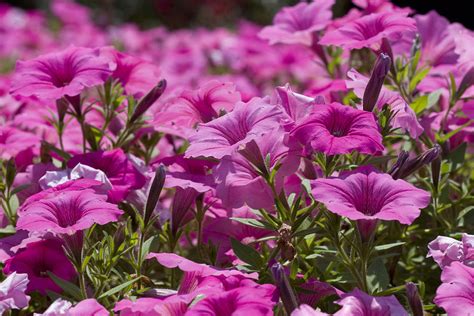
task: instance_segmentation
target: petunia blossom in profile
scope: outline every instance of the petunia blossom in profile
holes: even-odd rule
[[[59,298],[52,303],[44,313],[39,314],[35,313],[34,316],[60,316],[64,315],[73,316],[82,316],[86,315],[91,316],[109,316],[110,314],[105,307],[98,303],[96,299],[86,299],[78,302],[74,307],[72,303],[66,300]]]
[[[382,143],[382,137],[377,124],[372,113],[359,110],[337,103],[315,106],[312,113],[296,125],[291,132],[305,147],[307,151],[323,152],[328,155],[345,154],[355,151],[367,154],[377,154],[384,150]]]
[[[99,49],[95,49],[71,46],[61,52],[55,52],[40,56],[31,60],[17,62],[16,69],[12,82],[11,91],[12,95],[29,96],[34,96],[42,100],[57,100],[64,96],[78,96],[85,88],[96,86],[105,82],[112,72],[113,68],[107,59],[100,57],[100,53]]]
[[[343,316],[347,315],[356,316],[364,316],[368,315],[375,316],[386,316],[391,315],[404,316],[408,316],[408,314],[401,304],[398,301],[394,295],[388,296],[371,296],[356,288],[348,293],[341,295],[341,299],[337,300],[336,303],[343,307],[333,315],[338,316]]]
[[[60,241],[49,239],[28,244],[26,248],[18,252],[5,262],[3,272],[8,275],[14,272],[27,274],[30,281],[27,286],[27,293],[37,291],[45,296],[48,290],[60,293],[62,290],[54,281],[50,279],[47,273],[48,271],[65,280],[71,281],[76,275],[76,271],[65,254]]]
[[[375,13],[361,17],[325,34],[318,43],[322,45],[333,45],[342,47],[346,49],[360,49],[365,47],[379,50],[382,39],[386,38],[390,40],[399,40],[405,32],[416,31],[415,20],[406,16],[406,14],[389,12],[384,13]]]
[[[435,304],[445,309],[446,313],[449,315],[467,315],[466,312],[474,310],[474,267],[470,267],[458,262],[453,262],[452,264],[444,269],[441,275],[441,280],[443,283],[438,287],[434,301]]]
[[[287,44],[299,44],[311,46],[314,32],[322,30],[331,22],[332,14],[331,8],[335,2],[334,0],[313,0],[311,3],[301,2],[294,6],[290,7],[285,7],[276,14],[273,20],[273,25],[263,28],[259,35],[260,38],[268,40],[270,44],[282,43]]]
[[[197,131],[189,137],[190,145],[186,152],[185,157],[210,157],[219,159],[225,156],[234,154],[241,145],[245,145],[252,140],[260,137],[267,132],[279,126],[279,123],[282,118],[282,113],[277,107],[270,105],[263,99],[258,98],[254,98],[247,103],[238,102],[233,111],[221,117],[199,126]]]
[[[57,195],[49,198],[45,198],[29,204],[21,209],[18,219],[17,228],[29,231],[50,232],[57,234],[64,234],[71,235],[75,233],[89,228],[94,224],[104,225],[108,223],[117,221],[123,211],[119,210],[116,205],[106,202],[107,196],[98,194],[91,189],[77,191],[66,191],[58,193]]]
[[[30,296],[26,295],[25,292],[29,281],[27,274],[22,273],[12,272],[6,279],[0,283],[0,314],[2,314],[6,311],[13,309],[22,309],[28,306],[30,300]]]
[[[395,180],[388,174],[383,173],[370,166],[362,166],[337,178],[315,179],[312,191],[315,200],[324,204],[329,211],[356,221],[360,224],[361,234],[366,237],[373,229],[378,220],[389,221],[393,220],[405,224],[411,224],[420,214],[420,210],[430,204],[430,193],[420,189],[403,180]]]

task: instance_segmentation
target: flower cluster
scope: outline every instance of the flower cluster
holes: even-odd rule
[[[167,30],[161,27],[142,31],[132,24],[100,27],[93,22],[89,9],[69,0],[52,0],[49,12],[29,12],[1,4],[0,10],[0,66],[0,260],[2,275],[0,285],[0,314],[15,310],[34,315],[296,315],[375,315],[474,314],[473,154],[474,132],[474,33],[432,11],[423,15],[385,0],[352,0],[355,7],[342,17],[333,17],[334,0],[315,0],[280,9],[268,27],[243,22],[233,31],[225,29]]]

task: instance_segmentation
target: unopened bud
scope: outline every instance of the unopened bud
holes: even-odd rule
[[[293,289],[290,284],[284,268],[280,263],[276,263],[271,267],[271,271],[282,302],[285,309],[288,315],[289,315],[298,307],[298,303]]]
[[[56,100],[56,105],[58,116],[59,123],[60,122],[64,122],[64,119],[69,105],[68,104],[67,100],[66,100],[63,98]]]
[[[363,99],[363,109],[371,113],[376,104],[386,76],[390,70],[391,60],[389,56],[383,53],[378,57],[376,62],[371,76],[364,92]]]
[[[417,287],[414,283],[410,282],[408,282],[405,286],[409,305],[412,311],[414,316],[423,316],[423,306]]]
[[[464,93],[468,88],[474,84],[474,67],[473,67],[465,74],[458,88],[458,91],[456,92],[456,96],[458,99],[461,98]]]
[[[135,110],[130,119],[130,123],[134,122],[150,108],[153,104],[164,92],[166,88],[166,80],[163,79],[146,95],[140,101],[135,109]]]
[[[427,150],[420,155],[412,159],[405,158],[404,162],[400,161],[400,165],[395,168],[395,170],[392,166],[392,170],[388,173],[390,173],[394,179],[402,179],[407,177],[425,165],[429,164],[439,157],[441,153],[441,148],[437,143],[433,148]],[[399,163],[399,161],[395,164]]]
[[[155,174],[148,193],[145,210],[144,218],[145,226],[151,217],[159,199],[159,197],[163,188],[166,176],[166,172],[164,167],[165,166],[161,165],[156,169]]]

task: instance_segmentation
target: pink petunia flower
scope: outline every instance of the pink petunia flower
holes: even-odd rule
[[[464,234],[463,233],[461,241],[445,236],[439,236],[428,244],[428,249],[429,249],[427,257],[432,257],[435,262],[443,269],[447,266],[454,262],[460,262],[472,267],[474,267],[474,235]]]
[[[10,274],[14,272],[27,274],[29,281],[27,288],[27,293],[37,291],[46,296],[46,291],[48,290],[60,293],[63,290],[50,279],[47,273],[49,271],[61,278],[70,281],[76,276],[76,271],[64,253],[61,243],[56,240],[50,239],[31,243],[23,250],[18,252],[5,262],[3,270],[4,274]]]
[[[113,69],[106,58],[100,57],[100,53],[99,49],[92,49],[72,46],[62,51],[43,55],[31,60],[17,62],[16,71],[12,81],[11,93],[15,95],[28,96],[35,96],[40,99],[47,100],[57,100],[64,96],[78,96],[85,88],[96,86],[103,83],[111,74]]]
[[[36,157],[39,153],[39,147],[41,139],[38,135],[20,130],[16,128],[7,126],[0,126],[0,159],[9,160],[7,159],[13,158],[18,169],[22,170],[27,166],[32,163],[34,157]]]
[[[401,128],[409,133],[412,137],[417,138],[423,133],[423,128],[418,121],[415,113],[406,101],[396,92],[383,87],[382,88],[375,106],[380,110],[384,107],[387,103],[394,114],[392,124],[393,128]],[[362,99],[369,80],[370,79],[360,74],[356,70],[352,69],[346,75],[352,80],[347,80],[346,84],[348,88],[352,88],[357,96]]]
[[[372,113],[359,110],[337,103],[325,105],[319,105],[314,108],[312,113],[296,125],[291,132],[309,151],[323,152],[328,155],[345,154],[355,151],[367,154],[375,154],[384,150],[382,143],[382,138],[377,124]]]
[[[453,262],[452,264],[444,269],[441,275],[441,280],[443,283],[438,287],[434,301],[435,304],[445,309],[446,313],[449,315],[468,315],[467,312],[474,310],[474,267],[469,267],[458,262]]]
[[[194,128],[197,123],[207,123],[218,117],[223,112],[229,112],[233,109],[235,104],[241,100],[241,96],[233,83],[227,82],[222,82],[215,80],[211,80],[203,85],[197,90],[190,91],[188,90],[183,91],[178,97],[170,101],[168,105],[163,110],[156,113],[154,123],[159,126],[165,124],[170,124],[178,126],[176,127]]]
[[[350,22],[334,30],[327,32],[318,43],[322,45],[333,45],[342,47],[346,49],[358,49],[366,47],[368,48],[379,49],[382,39],[386,38],[390,40],[399,40],[405,32],[416,31],[415,21],[411,18],[405,16],[407,14],[389,12],[387,13],[380,13],[367,15]]]
[[[417,188],[403,180],[395,180],[388,174],[383,173],[370,166],[362,166],[353,171],[343,174],[338,178],[318,179],[314,181],[314,187],[312,191],[314,198],[325,205],[329,211],[356,221],[362,226],[366,226],[367,230],[373,229],[377,220],[394,220],[404,224],[411,224],[420,214],[420,209],[428,206],[430,199],[430,194],[423,190]],[[360,231],[363,235],[369,231]]]
[[[408,314],[401,304],[398,301],[394,295],[388,296],[371,296],[356,288],[349,293],[341,295],[341,299],[337,300],[336,303],[343,307],[333,315],[338,316],[344,316],[348,315],[355,316],[364,316],[368,315],[375,316],[386,316],[391,315],[404,316],[408,316]]]
[[[134,301],[128,299],[124,299],[118,302],[115,306],[114,311],[119,312],[119,316],[184,316],[188,308],[189,304],[193,298],[192,296],[178,295],[173,295],[163,299],[159,298],[139,298]]]
[[[6,279],[0,283],[0,314],[2,314],[6,311],[13,309],[22,309],[25,307],[27,307],[30,300],[29,296],[25,294],[28,282],[28,278],[27,274],[12,272]]]
[[[48,308],[44,313],[40,314],[35,313],[34,316],[61,316],[65,315],[70,316],[82,316],[86,315],[91,316],[109,316],[110,314],[105,308],[105,307],[98,303],[96,299],[86,299],[81,301],[74,306],[71,302],[59,298],[54,301]]]
[[[80,163],[103,171],[109,180],[113,187],[108,193],[109,198],[111,202],[119,202],[125,199],[130,191],[140,189],[145,185],[146,181],[145,177],[121,149],[115,149],[110,151],[99,151],[73,156],[68,162],[68,167],[73,168]]]
[[[282,118],[282,113],[277,107],[269,105],[265,100],[259,98],[255,98],[247,103],[238,102],[233,111],[221,117],[199,126],[197,131],[189,138],[190,145],[186,152],[185,157],[212,157],[220,160],[224,156],[234,154],[239,147],[246,144],[252,140],[279,126],[279,123]]]
[[[311,46],[313,33],[322,30],[331,22],[332,14],[331,8],[335,2],[334,0],[314,0],[310,3],[302,2],[292,7],[285,7],[278,12],[273,19],[273,25],[265,27],[259,34],[259,38],[269,40],[270,44],[280,43],[289,44],[302,44],[307,46]]]
[[[43,232],[48,231],[57,234],[64,234],[71,235],[75,233],[89,228],[94,224],[103,225],[117,220],[123,212],[118,209],[116,205],[106,202],[107,196],[96,194],[94,190],[89,189],[77,191],[63,191],[52,197],[46,198],[30,203],[26,207],[22,207],[18,217],[17,228],[29,231],[36,231]]]

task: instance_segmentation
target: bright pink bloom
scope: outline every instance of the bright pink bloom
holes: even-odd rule
[[[247,103],[238,102],[233,111],[221,117],[199,126],[197,131],[189,139],[190,145],[186,152],[186,157],[211,157],[219,159],[225,156],[234,154],[239,147],[246,144],[252,140],[260,137],[269,131],[279,126],[279,123],[282,117],[282,113],[277,107],[269,105],[263,99],[255,98]]]
[[[146,182],[146,178],[137,168],[122,150],[123,149],[116,149],[109,151],[101,151],[77,155],[71,158],[68,162],[68,167],[73,168],[79,163],[90,166],[96,169],[102,170],[106,175],[113,187],[109,192],[108,195],[111,202],[119,202],[126,198],[126,197],[130,191],[142,188]]]
[[[281,164],[275,178],[275,185],[278,192],[282,191],[284,178],[294,173],[299,167],[301,150],[294,140],[289,139],[289,135],[278,129],[268,131],[268,133],[240,148],[239,152],[231,156],[225,156],[214,170],[217,185],[216,190],[216,195],[221,199],[224,206],[230,208],[237,208],[246,204],[250,207],[255,209],[264,208],[270,210],[274,210],[274,196],[272,190],[263,177],[257,172],[255,168],[264,169],[268,168],[270,173],[278,163]],[[266,167],[264,161],[270,157]]]
[[[141,59],[118,51],[111,47],[106,47],[101,49],[100,54],[110,60],[115,65],[115,69],[112,74],[112,78],[117,79],[121,84],[127,94],[134,95],[137,99],[148,93],[160,80],[160,72],[158,67],[151,63]]]
[[[432,257],[435,262],[443,269],[447,266],[454,262],[460,262],[472,267],[474,267],[474,235],[464,234],[463,233],[461,241],[448,237],[439,236],[428,244],[429,251],[427,257]]]
[[[167,166],[166,178],[164,187],[169,188],[177,188],[186,189],[191,188],[198,192],[203,193],[212,189],[214,185],[214,179],[209,173],[211,168],[216,164],[210,161],[188,158],[184,158],[182,154],[176,156],[163,158],[160,162]]]
[[[328,314],[315,310],[310,306],[306,304],[303,304],[301,305],[291,313],[291,316],[328,316]]]
[[[61,288],[48,277],[47,270],[61,278],[70,281],[76,276],[76,271],[64,253],[61,244],[55,240],[45,240],[28,244],[27,248],[18,252],[11,258],[6,261],[3,271],[6,275],[15,272],[28,274],[29,281],[27,288],[27,293],[38,291],[45,296],[47,290],[58,292],[62,292]]]
[[[445,309],[448,315],[467,315],[466,312],[474,310],[474,267],[469,267],[458,262],[453,262],[452,264],[444,269],[441,275],[441,281],[443,282],[438,288],[434,300],[435,304]]]
[[[401,304],[398,301],[394,295],[388,296],[378,296],[374,297],[367,294],[356,288],[349,293],[341,295],[341,299],[337,300],[336,303],[343,307],[333,315],[338,316],[364,316],[368,315],[375,316],[387,316],[391,315],[404,316],[408,316],[408,314]]]
[[[297,125],[291,132],[309,151],[313,150],[318,152],[322,152],[328,155],[345,154],[355,151],[367,154],[375,154],[384,150],[382,143],[382,138],[377,124],[372,113],[359,110],[337,103],[327,104],[314,107],[312,114],[297,124]]]
[[[58,234],[66,234],[71,235],[75,233],[89,228],[94,224],[103,225],[117,220],[123,212],[118,209],[116,205],[106,202],[107,196],[97,194],[91,189],[76,191],[63,191],[50,198],[44,198],[38,201],[30,203],[25,207],[21,208],[17,224],[17,228],[29,231],[49,231]]]
[[[16,128],[5,126],[0,126],[0,158],[6,160],[13,158],[18,169],[23,169],[27,166],[32,163],[33,158],[39,154],[39,146],[42,139],[33,133],[26,132]]]
[[[388,174],[384,174],[370,166],[363,166],[353,171],[343,174],[338,178],[318,179],[314,181],[314,188],[312,191],[314,198],[325,205],[330,211],[341,216],[345,216],[352,220],[395,220],[403,224],[411,224],[420,214],[420,209],[426,207],[430,201],[430,194],[423,190],[416,188],[411,184],[402,180],[395,180]]]
[[[182,92],[177,98],[171,101],[164,110],[156,113],[154,123],[159,125],[170,124],[180,127],[194,128],[197,123],[207,123],[218,117],[223,113],[232,111],[236,103],[241,101],[241,97],[234,84],[229,82],[221,82],[213,80],[206,83],[197,90],[191,91],[187,90]]]
[[[189,310],[186,314],[188,316],[209,315],[209,316],[232,315],[236,316],[241,315],[270,316],[273,315],[273,307],[275,303],[272,298],[265,289],[253,287],[240,287],[240,288],[209,296],[200,301]]]
[[[416,31],[415,21],[404,14],[400,14],[390,12],[386,13],[371,14],[357,19],[342,26],[335,30],[327,32],[318,43],[324,45],[331,45],[340,46],[346,49],[358,49],[366,47],[371,48],[378,49],[383,37],[392,40],[397,40],[401,38],[404,32],[412,31]]]
[[[30,297],[25,294],[28,282],[28,278],[27,274],[12,272],[5,280],[0,283],[0,314],[3,314],[5,311],[13,309],[21,309],[28,306],[29,301]]]
[[[352,0],[353,3],[357,6],[364,9],[364,13],[370,13],[391,12],[395,12],[399,11],[401,12],[410,13],[412,9],[406,8],[400,8],[391,3],[390,0]]]
[[[61,316],[66,315],[68,311],[69,311],[73,304],[69,301],[65,300],[61,298],[57,298],[43,313],[40,314],[36,313],[32,314],[35,316]]]
[[[415,113],[406,101],[396,92],[383,87],[382,86],[376,106],[380,111],[386,103],[389,105],[391,110],[394,114],[392,125],[395,128],[401,128],[409,133],[412,137],[417,138],[423,133],[423,128],[418,121]],[[352,68],[347,75],[351,80],[347,80],[346,84],[348,88],[352,88],[357,96],[362,99],[365,90],[369,80],[370,79],[360,74]]]
[[[312,45],[312,37],[314,32],[322,30],[331,22],[332,14],[331,8],[335,2],[334,0],[314,0],[310,3],[302,2],[292,7],[285,7],[276,14],[273,20],[273,25],[265,27],[259,34],[259,38],[269,40],[270,44],[280,43],[289,44],[302,44],[308,46]]]
[[[289,84],[285,85],[287,86],[281,87],[277,87],[275,90],[278,97],[277,104],[282,107],[284,111],[288,116],[288,123],[293,123],[301,121],[303,118],[307,117],[318,104],[323,104],[324,102],[323,98],[319,98],[317,99],[293,92]]]
[[[124,299],[118,302],[115,306],[114,311],[119,313],[120,316],[182,316],[186,313],[189,303],[194,297],[190,296],[173,295],[163,299],[155,298],[138,298],[135,302],[128,299]]]
[[[96,299],[86,299],[81,301],[73,307],[72,308],[68,310],[68,315],[73,316],[89,315],[92,316],[109,316],[110,314],[105,308],[105,307],[98,303]]]
[[[107,59],[100,57],[100,53],[99,49],[84,48],[71,46],[65,50],[40,56],[38,58],[26,61],[18,61],[12,83],[11,93],[15,95],[28,96],[35,96],[40,99],[51,100],[55,100],[65,96],[74,96],[78,95],[86,88],[95,86],[104,82],[111,75],[112,70]]]

